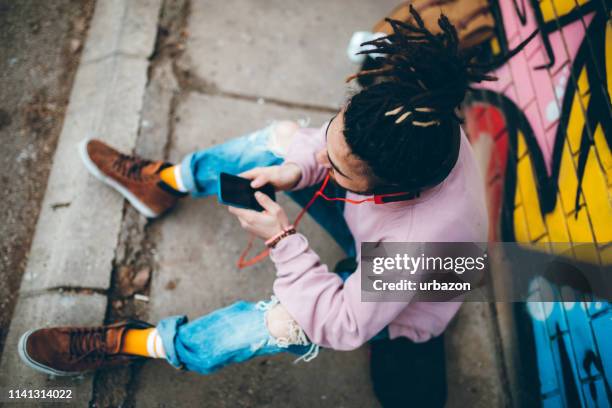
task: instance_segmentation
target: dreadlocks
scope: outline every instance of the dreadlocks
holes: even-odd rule
[[[393,28],[393,34],[361,44],[371,46],[359,54],[378,54],[376,61],[381,63],[381,68],[362,71],[348,78],[347,82],[358,77],[368,77],[372,79],[372,85],[366,87],[349,99],[344,116],[344,132],[346,140],[353,153],[368,163],[379,192],[390,189],[401,189],[418,192],[441,182],[447,177],[458,159],[460,143],[459,119],[457,111],[472,83],[497,79],[487,74],[488,66],[473,63],[474,54],[460,50],[457,31],[445,15],[440,15],[438,22],[441,31],[435,35],[427,29],[419,14],[410,5],[410,10],[414,23],[386,19]],[[521,50],[534,34],[503,58],[507,60]]]

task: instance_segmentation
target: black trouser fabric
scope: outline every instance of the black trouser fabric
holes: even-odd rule
[[[406,338],[376,340],[370,343],[371,350],[370,371],[375,395],[384,408],[407,407],[423,408],[444,407],[447,396],[447,390],[444,343],[443,334],[424,343],[415,343]]]

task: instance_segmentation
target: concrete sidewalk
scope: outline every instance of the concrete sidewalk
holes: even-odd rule
[[[292,364],[293,356],[279,355],[229,367],[210,377],[175,370],[161,360],[60,383],[23,368],[13,352],[19,334],[32,325],[65,323],[98,324],[130,315],[154,321],[169,315],[187,314],[191,319],[241,299],[256,301],[270,297],[274,272],[269,262],[241,271],[234,266],[247,238],[237,223],[215,199],[183,200],[172,213],[149,224],[115,194],[85,173],[75,154],[74,143],[95,133],[120,148],[154,158],[177,161],[190,152],[260,128],[277,119],[310,120],[311,126],[319,126],[335,112],[346,96],[344,78],[355,70],[344,54],[352,31],[367,29],[395,5],[397,1],[305,2],[276,0],[263,2],[227,1],[139,0],[127,2],[98,0],[83,64],[78,74],[31,254],[17,309],[2,362],[0,385],[29,384],[41,387],[62,384],[77,387],[79,402],[107,406],[331,406],[377,407],[368,378],[367,347],[351,352],[326,351],[311,363]],[[508,403],[496,358],[497,343],[488,305],[466,305],[448,333],[450,406],[500,407]],[[342,257],[340,249],[308,218],[301,227],[323,260],[332,265]],[[69,203],[62,213],[44,210],[57,201]],[[280,200],[292,215],[299,209],[285,198]],[[126,288],[138,274],[143,282],[136,287]]]
[[[14,387],[31,389],[68,386],[74,387],[75,402],[86,405],[91,399],[93,377],[89,376],[76,380],[50,380],[26,367],[19,361],[16,351],[17,340],[25,330],[43,325],[72,324],[98,324],[104,321],[107,308],[107,295],[122,216],[123,200],[108,190],[100,189],[83,169],[75,147],[83,138],[101,135],[123,149],[133,149],[136,139],[147,76],[148,61],[155,39],[160,0],[139,0],[127,2],[120,0],[102,0],[97,3],[75,80],[49,178],[20,291],[0,365],[0,388]]]

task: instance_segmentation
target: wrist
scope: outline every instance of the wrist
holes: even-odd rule
[[[297,232],[295,227],[293,225],[289,225],[281,230],[281,231],[267,240],[265,241],[265,245],[271,249],[275,247],[280,241],[288,236],[295,234]]]
[[[288,179],[290,180],[287,184],[289,189],[294,188],[300,181],[302,176],[302,172],[300,167],[297,163],[289,162],[283,164],[285,171],[288,175]]]

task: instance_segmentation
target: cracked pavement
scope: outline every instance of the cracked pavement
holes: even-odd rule
[[[334,114],[349,92],[343,80],[356,69],[346,58],[345,49],[352,32],[369,28],[397,4],[395,0],[331,2],[315,0],[305,4],[296,0],[242,1],[167,0],[162,3],[153,55],[148,60],[148,72],[134,151],[141,156],[177,162],[188,153],[264,127],[273,120],[303,120],[317,127]],[[192,319],[241,299],[255,301],[268,298],[272,294],[273,265],[268,261],[241,271],[234,265],[249,238],[215,198],[182,200],[172,212],[150,223],[126,203],[119,203],[114,193],[98,182],[87,184],[86,195],[116,210],[111,222],[119,222],[114,251],[103,255],[112,257],[110,287],[104,279],[87,276],[84,285],[58,285],[33,300],[38,308],[79,300],[86,310],[105,310],[104,320],[110,322],[130,316],[154,322],[168,315],[186,314]],[[351,352],[324,351],[311,363],[293,364],[294,356],[279,354],[228,367],[209,377],[176,370],[161,360],[97,373],[91,378],[76,380],[78,392],[93,389],[90,406],[289,406],[378,407],[370,385],[367,346]],[[488,304],[468,304],[449,328],[448,352],[449,406],[502,406],[506,396],[500,386],[496,332]],[[300,226],[323,261],[333,266],[343,256],[339,248],[308,216]],[[78,232],[84,235],[114,231],[98,219],[81,225]],[[97,314],[68,317],[67,323],[99,321]],[[300,209],[283,195],[279,200],[292,217]],[[120,135],[110,135],[118,144],[131,145]]]

